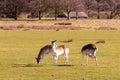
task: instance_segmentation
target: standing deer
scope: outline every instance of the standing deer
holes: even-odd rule
[[[82,54],[82,64],[84,64],[84,56],[86,56],[86,66],[88,63],[88,56],[95,59],[96,63],[96,65],[99,65],[98,62],[96,55],[96,51],[98,50],[95,44],[88,44],[84,46],[83,46],[81,50]]]
[[[65,66],[68,62],[68,58],[69,48],[67,48],[67,47],[63,45],[57,46],[55,42],[58,40],[53,40],[55,41],[51,41],[52,47],[51,52],[53,56],[54,60],[54,64],[57,64],[58,56],[63,54],[65,57]]]

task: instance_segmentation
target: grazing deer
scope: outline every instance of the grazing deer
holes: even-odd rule
[[[52,53],[54,60],[54,64],[57,64],[58,56],[63,54],[65,57],[65,64],[69,63],[68,62],[68,58],[69,48],[65,47],[64,45],[56,46],[56,43],[54,43],[58,40],[53,40],[55,41],[51,41],[52,47],[51,53]]]
[[[39,52],[38,57],[36,58],[37,63],[40,64],[40,62],[42,62],[43,59],[45,54],[47,54],[51,52],[51,48],[53,47],[51,45],[47,45],[41,48]],[[40,61],[41,60],[41,61]]]
[[[88,63],[88,56],[95,59],[96,63],[96,65],[99,65],[97,60],[96,53],[97,49],[98,50],[96,46],[94,45],[96,44],[88,44],[84,46],[83,46],[81,51],[82,53],[82,64],[84,64],[84,56],[86,56],[86,66]]]

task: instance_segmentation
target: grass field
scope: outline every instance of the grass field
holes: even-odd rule
[[[26,31],[22,30],[0,30],[0,80],[120,80],[120,52],[120,30],[70,30],[62,30],[58,31],[52,30],[30,30]],[[58,65],[53,65],[53,59],[51,54],[46,55],[44,59],[44,61],[42,65],[37,65],[35,59],[35,58],[38,54],[40,48],[46,44],[50,44],[50,40],[54,40],[52,39],[62,40],[67,39],[71,39],[74,41],[70,43],[63,43],[59,42],[57,43],[58,45],[63,44],[67,45],[70,49],[69,58],[69,64],[68,66],[64,66],[64,58],[63,56],[59,56],[58,63]],[[86,65],[81,66],[81,55],[80,50],[82,46],[88,43],[94,43],[98,40],[105,40],[105,44],[97,44],[98,50],[97,54],[99,63],[100,64],[99,66],[95,66],[95,62],[94,60],[89,58],[89,63],[86,67]]]

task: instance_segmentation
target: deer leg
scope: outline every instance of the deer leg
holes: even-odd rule
[[[39,63],[40,65],[42,61],[42,57],[41,59],[40,57],[38,65]]]
[[[88,65],[88,55],[86,55],[86,65]]]
[[[44,56],[43,54],[40,59],[40,63],[43,64],[43,60]]]
[[[97,57],[95,57],[96,65],[96,66],[100,65],[98,63]]]
[[[85,64],[84,63],[84,54],[82,54],[82,64],[81,65]]]
[[[54,56],[53,59],[54,57],[54,64],[56,65],[57,64],[58,56]]]
[[[68,55],[65,55],[65,65],[69,64],[68,63]]]

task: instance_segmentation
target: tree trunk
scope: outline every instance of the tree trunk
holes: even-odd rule
[[[55,20],[57,20],[57,8],[55,8]]]
[[[41,11],[38,11],[38,16],[40,21],[41,19],[42,15],[41,17]]]
[[[97,13],[98,11],[97,19],[100,19],[100,11],[99,2],[97,2]]]
[[[70,20],[70,12],[68,10],[67,15],[68,13],[67,20]]]
[[[78,12],[76,10],[76,21],[78,18]]]
[[[17,7],[15,7],[15,10],[13,16],[14,16],[14,20],[17,20]]]

